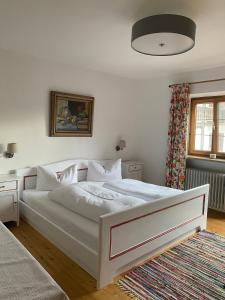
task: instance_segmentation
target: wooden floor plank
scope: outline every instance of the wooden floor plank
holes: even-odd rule
[[[131,299],[122,292],[122,291],[112,284],[106,288],[99,291],[95,289],[96,284],[95,280],[87,273],[40,234],[29,225],[22,220],[19,227],[9,225],[9,227],[12,232],[17,238],[40,263],[48,272],[63,289],[67,293],[71,300],[79,299],[82,300],[109,300],[113,299],[117,300],[126,300]],[[217,212],[209,211],[207,228],[208,230],[225,236],[225,215]]]

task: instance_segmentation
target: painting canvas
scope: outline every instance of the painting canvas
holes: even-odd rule
[[[50,131],[50,136],[92,136],[93,109],[94,99],[93,97],[71,94],[51,91],[51,96]]]

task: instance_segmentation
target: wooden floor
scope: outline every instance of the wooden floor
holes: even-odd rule
[[[110,285],[106,288],[96,292],[95,285],[95,280],[87,273],[76,264],[42,236],[29,225],[22,221],[19,227],[11,226],[9,228],[18,239],[41,264],[63,289],[71,299],[96,300],[109,300],[114,299],[125,300],[130,299],[114,285]],[[225,214],[214,212],[209,212],[208,223],[207,228],[208,230],[225,236]]]

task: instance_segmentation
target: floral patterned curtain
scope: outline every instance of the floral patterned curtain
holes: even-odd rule
[[[172,92],[170,112],[170,118],[168,134],[168,153],[166,165],[167,168],[166,173],[166,186],[173,188],[180,189],[184,189],[185,180],[186,158],[186,141],[188,128],[188,121],[190,105],[190,88],[189,84],[183,84],[181,85],[174,85],[172,88]]]

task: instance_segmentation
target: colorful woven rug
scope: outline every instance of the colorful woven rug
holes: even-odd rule
[[[175,299],[184,300],[189,299],[193,300],[220,299],[225,299],[225,238],[205,231],[199,233],[193,237],[141,266],[137,267],[131,271],[122,278],[116,284],[130,296],[136,299],[152,299],[156,300],[167,299]]]

